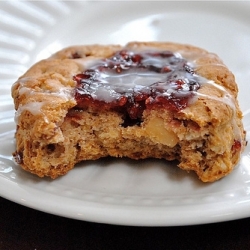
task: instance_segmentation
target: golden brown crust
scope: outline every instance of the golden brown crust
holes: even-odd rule
[[[99,112],[88,110],[72,110],[76,103],[73,93],[76,84],[72,76],[82,72],[88,60],[92,58],[106,58],[112,56],[115,52],[124,48],[118,45],[102,45],[76,46],[70,47],[58,52],[51,57],[36,64],[27,71],[12,87],[12,95],[15,103],[17,126],[16,136],[17,146],[15,156],[22,168],[39,176],[49,176],[53,178],[66,174],[78,162],[84,160],[92,160],[107,156],[122,157],[129,157],[133,159],[142,159],[150,157],[161,158],[172,160],[176,159],[180,161],[179,167],[188,171],[195,171],[201,180],[205,182],[211,182],[217,180],[230,173],[234,168],[239,159],[245,144],[245,137],[241,119],[242,115],[237,102],[238,89],[233,75],[223,63],[219,57],[204,50],[193,46],[173,43],[153,42],[131,42],[124,47],[128,49],[141,50],[145,48],[153,48],[178,52],[196,64],[196,73],[212,81],[215,84],[204,84],[199,91],[198,98],[193,104],[179,112],[172,112],[162,109],[145,110],[143,114],[143,121],[140,126],[122,127],[123,115],[113,111]]]

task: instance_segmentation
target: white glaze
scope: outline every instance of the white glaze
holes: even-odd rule
[[[29,83],[36,80],[36,79],[32,77],[23,77],[25,78],[20,78],[18,81],[13,84],[12,89],[19,85],[18,89],[19,93],[20,96],[25,95],[27,99],[28,98],[38,93],[41,95],[46,96],[52,96],[59,97],[65,101],[66,102],[74,98],[73,91],[71,87],[66,87],[62,85],[61,84],[56,86],[52,86],[52,83],[47,82],[47,85],[51,85],[51,90],[45,90],[38,88],[32,88],[33,86]],[[19,105],[19,106],[15,114],[15,122],[18,124],[21,113],[26,110],[30,112],[34,115],[37,115],[42,114],[46,123],[48,123],[49,122],[47,118],[42,111],[42,107],[48,103],[44,101],[45,102],[30,102],[24,105]]]
[[[59,83],[58,82],[54,83],[53,81],[49,82],[49,79],[45,84],[51,88],[46,90],[45,89],[37,88],[31,88],[34,87],[29,85],[31,85],[30,82],[35,81],[36,81],[36,78],[28,77],[23,77],[25,78],[20,78],[18,81],[13,84],[12,89],[18,85],[19,83],[19,89],[18,89],[20,97],[22,95],[26,95],[24,96],[29,97],[37,93],[44,95],[50,95],[56,96],[62,98],[66,101],[67,101],[73,98],[73,92],[71,87],[66,87]]]
[[[170,66],[171,60],[178,60],[182,63],[183,56],[179,52],[174,54],[176,58],[146,57],[142,60],[142,63],[152,65],[161,68],[166,65],[171,68],[172,72],[168,73],[159,73],[152,71],[142,71],[136,68],[132,68],[127,71],[126,70],[118,74],[111,71],[107,72],[103,72],[97,71],[95,75],[97,79],[84,89],[79,91],[82,94],[90,94],[93,99],[100,100],[107,102],[111,102],[120,98],[125,93],[128,95],[138,92],[143,92],[145,93],[150,92],[153,83],[158,83],[153,87],[162,91],[163,91],[160,95],[168,97],[174,92],[178,97],[184,97],[188,94],[189,90],[188,80],[192,79],[202,85],[208,84],[220,90],[221,94],[221,97],[217,97],[203,94],[193,91],[193,98],[190,98],[189,103],[194,103],[198,96],[202,96],[208,98],[222,102],[231,107],[235,111],[235,105],[233,97],[231,95],[224,87],[217,84],[213,81],[195,74],[191,75],[185,71],[180,72],[175,70],[176,66],[178,68],[178,62],[176,65]],[[190,61],[187,62],[187,65],[194,69],[196,66],[194,61],[208,55],[207,53],[200,53],[182,52]],[[94,69],[104,64],[104,62],[96,60],[91,62],[85,58],[76,60],[81,61],[82,68],[88,67]],[[169,75],[174,73],[177,76],[172,79],[181,79],[185,82],[182,86],[182,90],[177,92],[175,82],[170,82],[166,83],[166,80]],[[211,53],[210,58],[217,57],[217,56]],[[218,63],[215,65],[223,65]]]
[[[125,69],[118,73],[110,70],[100,71],[97,70],[94,75],[94,79],[89,85],[87,80],[84,84],[83,88],[78,91],[82,94],[86,94],[91,95],[93,99],[109,102],[115,101],[125,94],[128,95],[133,95],[133,93],[139,92],[148,93],[153,87],[162,91],[165,96],[175,91],[177,87],[173,80],[177,79],[181,79],[185,82],[191,79],[198,82],[200,76],[188,74],[186,71],[179,71],[179,64],[183,64],[185,61],[179,53],[174,53],[174,57],[155,57],[147,56],[144,52],[142,62],[143,65],[149,65],[160,68],[167,66],[172,72],[160,73],[154,71],[144,70],[137,67],[133,67],[126,69],[126,64],[121,66]],[[114,56],[112,61],[108,59],[105,61],[96,61],[88,68],[95,70],[100,66],[108,65],[110,63],[114,63],[118,57]],[[84,58],[81,64],[83,67],[91,65],[89,61]],[[168,79],[171,74],[173,82],[170,82]],[[183,91],[189,91],[183,84]],[[129,52],[132,54],[137,54],[134,52]],[[149,49],[148,52],[152,52]],[[157,86],[154,84],[157,83]]]
[[[22,112],[25,111],[29,111],[32,115],[36,115],[43,114],[43,117],[46,123],[50,123],[49,122],[47,118],[42,111],[42,107],[47,103],[45,102],[30,102],[24,105],[20,105],[15,114],[15,121],[18,125],[19,121],[19,118]]]

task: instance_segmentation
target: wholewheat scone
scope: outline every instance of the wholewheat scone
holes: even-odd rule
[[[15,159],[22,168],[41,177],[47,176],[54,178],[65,174],[81,161],[98,159],[102,157],[128,157],[133,159],[158,158],[169,160],[177,160],[181,169],[188,171],[194,171],[203,182],[212,182],[229,174],[235,167],[246,144],[241,112],[237,100],[238,89],[234,76],[218,56],[203,49],[188,45],[165,42],[131,42],[124,46],[116,45],[92,45],[74,46],[61,50],[50,57],[35,64],[13,84],[12,91],[16,112],[16,150],[14,154]]]

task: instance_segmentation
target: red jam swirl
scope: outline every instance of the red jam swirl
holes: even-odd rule
[[[89,68],[83,72],[74,76],[76,82],[75,97],[78,109],[85,109],[89,107],[93,109],[97,109],[115,110],[123,113],[131,119],[141,119],[143,111],[147,108],[162,107],[172,111],[179,111],[187,107],[191,99],[200,87],[199,78],[194,72],[188,61],[176,53],[168,51],[150,51],[136,52],[123,50],[116,53],[113,57],[97,61]]]

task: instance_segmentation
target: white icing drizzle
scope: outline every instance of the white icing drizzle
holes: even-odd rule
[[[199,76],[195,74],[191,74],[184,70],[183,69],[183,64],[190,66],[188,62],[178,53],[171,53],[171,56],[158,56],[154,57],[145,53],[145,50],[140,64],[144,66],[154,67],[150,69],[143,70],[142,68],[134,66],[134,62],[126,62],[124,59],[114,56],[110,62],[108,58],[106,61],[97,61],[89,68],[95,70],[92,79],[89,84],[88,79],[84,81],[83,87],[76,90],[82,95],[91,95],[93,99],[104,101],[108,103],[116,100],[125,94],[128,95],[139,92],[146,93],[150,93],[151,88],[162,90],[164,96],[168,96],[172,93],[177,91],[177,86],[174,81],[180,79],[186,83],[182,85],[183,94],[189,92],[189,80],[195,82],[199,82]],[[118,63],[112,70],[96,70],[100,67],[104,67],[117,62],[116,61],[117,59]],[[161,69],[165,67],[169,69],[165,72],[157,72],[158,69]],[[121,72],[117,73],[114,69],[117,67],[121,67]],[[86,62],[89,66],[91,64],[84,58],[82,65]],[[128,55],[131,56],[135,52],[129,51]],[[146,52],[152,53],[156,51],[147,50]],[[181,95],[181,91],[179,91],[179,95]]]
[[[214,81],[208,80],[205,78],[201,77],[201,82],[203,85],[208,84],[206,85],[210,85],[216,88],[221,91],[222,96],[218,97],[197,92],[197,95],[201,97],[204,97],[221,102],[222,102],[227,105],[230,106],[231,109],[235,111],[236,110],[234,98],[224,87],[220,85],[215,83]]]
[[[38,93],[45,96],[47,95],[52,96],[59,97],[67,101],[73,98],[73,93],[72,88],[68,87],[62,87],[57,91],[51,92],[53,91],[48,90],[38,91],[34,91],[33,89],[23,86],[24,87],[20,88],[19,93],[21,95],[26,95],[26,97],[30,97],[36,93]]]
[[[42,111],[42,107],[47,103],[45,102],[30,102],[24,105],[20,105],[15,114],[15,121],[17,125],[19,122],[19,118],[22,112],[25,111],[29,111],[31,114],[36,115],[43,114],[44,120],[47,123],[49,123],[49,121],[46,116]]]
[[[233,96],[222,86],[217,84],[213,81],[209,80],[207,80],[206,84],[209,84],[215,87],[221,91],[222,92],[222,96],[218,97],[210,95],[205,94],[198,92],[197,93],[198,98],[201,97],[209,98],[209,99],[224,103],[225,104],[230,107],[233,113],[231,121],[232,126],[234,134],[234,139],[239,141],[243,144],[243,140],[241,131],[239,127],[236,122],[236,115],[237,117],[236,111],[235,100]],[[241,151],[242,151],[244,147],[241,147]]]
[[[166,84],[166,79],[170,72],[163,73],[159,73],[152,71],[141,71],[135,68],[133,68],[128,71],[124,71],[118,74],[110,71],[108,73],[100,71],[96,72],[98,81],[92,81],[87,90],[79,90],[80,94],[90,93],[93,99],[102,100],[107,102],[111,102],[119,98],[124,93],[142,92],[147,93],[152,87],[152,83],[157,83],[157,88],[166,91],[161,94],[164,96],[169,96],[176,91],[176,83],[172,83]],[[216,97],[199,93],[195,91],[194,95],[202,96],[222,102],[228,105],[235,110],[235,106],[233,98],[225,88],[214,82],[196,74],[191,75],[186,72],[179,73],[181,72],[175,71],[176,76],[172,79],[182,79],[188,85],[182,84],[183,91],[178,92],[179,97],[183,96],[187,93],[184,91],[189,91],[188,81],[191,77],[201,85],[209,84],[223,92],[221,97]],[[173,59],[157,57],[146,57],[141,61],[145,65],[152,65],[160,68],[167,65],[173,72],[178,65],[178,64],[171,66],[173,60],[183,59],[181,53],[185,55],[190,61],[185,63],[192,68],[196,68],[195,62],[197,59],[208,55],[207,53],[201,54],[202,53],[177,52],[173,53],[174,57]],[[85,69],[90,68],[96,69],[104,64],[103,61],[97,60],[89,60],[84,58],[82,59],[77,59]],[[211,54],[210,57],[216,57],[216,55]],[[215,65],[223,65],[217,63]],[[156,49],[151,51],[157,51]]]
[[[47,81],[47,85],[51,85],[51,90],[46,90],[37,88],[33,88],[29,86],[31,82],[36,80],[35,78],[31,77],[23,77],[25,78],[20,78],[18,81],[13,84],[12,89],[15,87],[19,84],[18,91],[19,91],[19,95],[25,95],[27,99],[28,98],[38,93],[41,95],[47,96],[51,96],[60,97],[60,98],[65,100],[65,102],[70,100],[74,98],[72,87],[66,87],[62,85],[58,86],[57,87],[53,86],[53,82],[49,83]],[[41,102],[34,101],[36,102],[30,102],[24,105],[19,105],[19,106],[15,114],[15,121],[18,125],[19,121],[19,118],[22,112],[26,110],[27,111],[31,112],[33,115],[37,115],[42,114],[46,123],[50,122],[49,121],[45,114],[42,111],[42,107],[47,104],[49,104],[45,101]]]
[[[51,82],[46,82],[46,85],[51,87],[50,91],[49,89],[33,88],[29,86],[31,82],[36,80],[36,78],[32,77],[25,77],[18,80],[18,81],[13,84],[12,89],[17,85],[19,84],[19,90],[18,88],[19,94],[20,95],[26,95],[27,97],[31,96],[36,93],[47,95],[51,95],[56,96],[62,98],[66,101],[71,99],[74,98],[72,87],[66,87],[60,84],[60,86],[58,83],[54,84],[58,86],[56,86],[52,85],[55,83]]]

